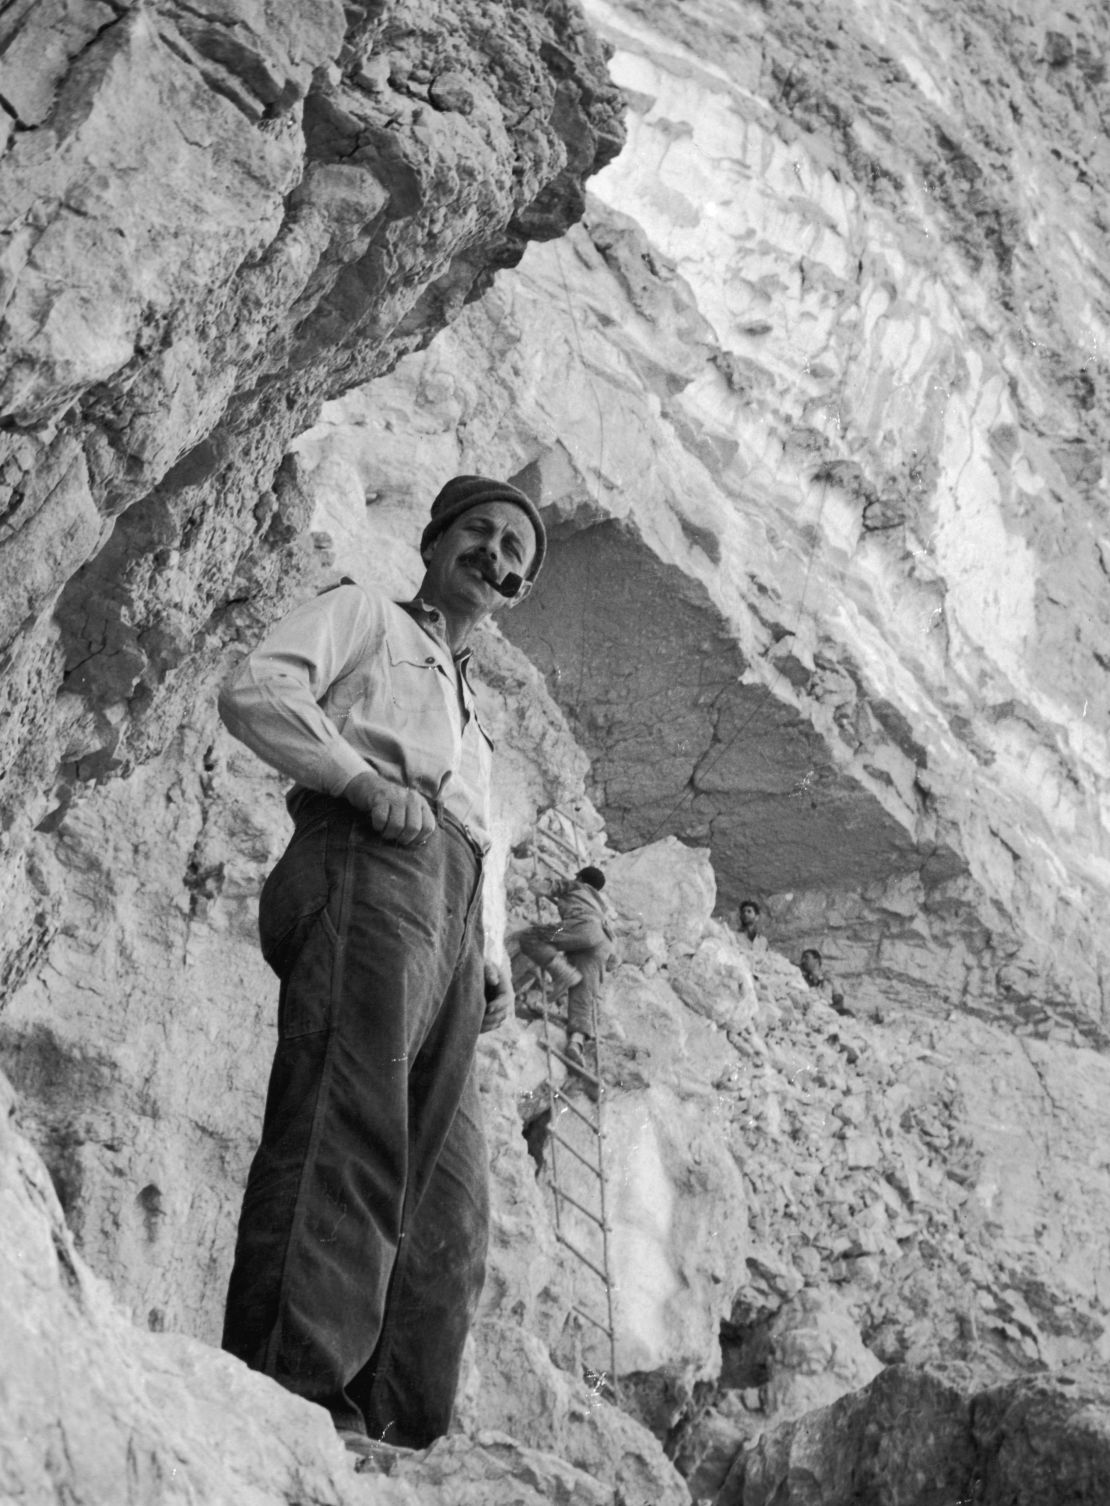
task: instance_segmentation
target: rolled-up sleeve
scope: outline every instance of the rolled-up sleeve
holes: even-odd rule
[[[230,732],[272,767],[308,788],[339,796],[356,775],[367,770],[366,760],[342,737],[338,728],[318,704],[332,686],[360,662],[381,649],[385,625],[376,603],[358,588],[343,585],[293,610],[281,620],[246,658],[219,694],[219,714]]]

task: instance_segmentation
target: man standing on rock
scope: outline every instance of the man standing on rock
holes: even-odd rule
[[[280,979],[278,1037],[261,1134],[245,1192],[226,1309],[223,1347],[298,1394],[327,1408],[349,1449],[373,1456],[383,1444],[423,1448],[448,1429],[466,1336],[483,1281],[488,1219],[487,1164],[475,1078],[477,1035],[501,1023],[512,1003],[511,984],[500,968],[484,962],[481,919],[482,863],[488,845],[491,745],[478,721],[467,675],[468,641],[478,624],[508,601],[524,599],[541,566],[547,544],[533,503],[509,484],[462,475],[437,495],[419,545],[426,571],[416,600],[396,604],[346,582],[289,613],[248,657],[220,696],[221,716],[234,735],[295,783],[287,798],[296,831],[260,895],[260,931],[264,955]]]

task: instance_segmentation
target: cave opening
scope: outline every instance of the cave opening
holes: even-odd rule
[[[658,558],[631,527],[610,521],[569,532],[552,529],[543,588],[503,619],[503,630],[536,664],[591,761],[591,796],[606,818],[613,845],[633,849],[671,833],[686,842],[710,847],[722,906],[736,905],[745,894],[856,890],[921,868],[923,858],[911,835],[868,790],[835,762],[823,737],[795,708],[754,677],[735,636],[703,584]]]

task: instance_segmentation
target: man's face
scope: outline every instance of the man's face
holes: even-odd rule
[[[740,907],[739,915],[741,926],[745,929],[751,929],[756,923],[757,917],[757,913],[754,906],[749,904],[745,904]]]
[[[800,960],[800,968],[807,982],[811,983],[820,982],[822,975],[821,961],[817,954],[810,952],[804,952]]]
[[[460,515],[436,541],[428,558],[423,595],[441,605],[492,611],[507,601],[492,585],[510,572],[526,578],[536,552],[536,537],[530,520],[522,508],[501,500],[477,504]]]

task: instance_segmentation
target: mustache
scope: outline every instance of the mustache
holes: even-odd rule
[[[521,575],[509,571],[500,579],[495,573],[491,565],[484,557],[481,549],[472,549],[459,556],[460,563],[472,565],[480,571],[484,580],[502,595],[506,597],[513,597],[518,593],[523,583]]]

